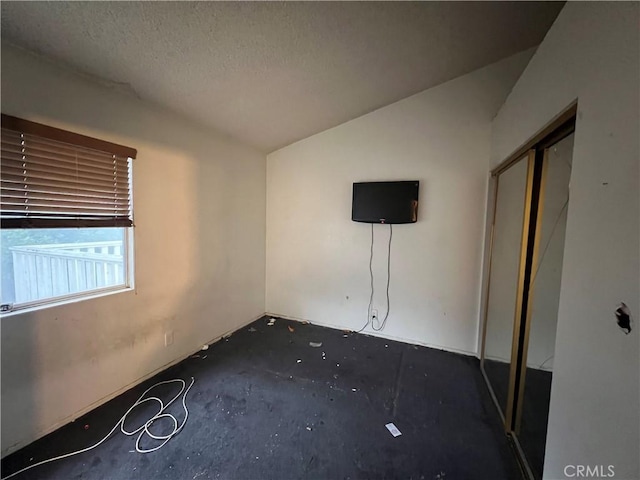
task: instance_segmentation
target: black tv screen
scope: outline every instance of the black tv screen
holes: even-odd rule
[[[419,181],[394,181],[392,182],[361,182],[353,184],[352,220],[357,222],[372,223],[401,224],[417,222]]]

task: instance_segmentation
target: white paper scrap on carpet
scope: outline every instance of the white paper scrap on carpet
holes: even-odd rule
[[[401,435],[401,433],[397,427],[392,423],[389,423],[385,425],[386,427],[393,436],[396,437]]]

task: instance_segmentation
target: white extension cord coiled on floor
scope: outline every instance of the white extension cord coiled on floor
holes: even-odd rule
[[[122,433],[128,436],[139,434],[136,440],[135,448],[138,453],[149,453],[160,449],[172,438],[180,432],[186,423],[189,413],[186,404],[186,396],[194,383],[193,376],[189,385],[182,379],[176,379],[158,382],[146,390],[130,408],[126,412],[114,426],[108,434],[97,443],[89,447],[45,460],[29,466],[1,479],[6,480],[26,471],[41,465],[83,453],[91,450],[97,447],[107,440],[119,426]],[[135,430],[129,432],[125,428],[125,422],[127,417],[137,406],[150,401],[155,401],[159,403],[160,409],[156,414]],[[156,387],[165,384],[170,384],[176,382],[181,383],[181,390],[166,405],[160,398],[152,396],[144,398],[146,394]],[[168,418],[172,420],[174,425],[172,431],[163,435],[158,435],[151,432],[149,428],[154,422],[164,418]],[[181,425],[174,415],[165,412],[165,410],[180,397],[182,397],[182,405],[185,412],[185,417]],[[158,446],[146,449],[140,448],[140,441],[146,435],[153,439],[162,441]]]

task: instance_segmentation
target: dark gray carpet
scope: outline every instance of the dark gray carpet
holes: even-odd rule
[[[376,338],[282,320],[269,327],[263,318],[213,346],[199,356],[186,360],[44,438],[2,460],[3,477],[31,463],[93,444],[105,435],[143,391],[158,380],[195,377],[195,384],[187,399],[191,415],[183,431],[158,452],[147,454],[132,453],[136,439],[117,433],[95,450],[30,470],[14,479],[279,479],[311,478],[326,479],[370,479],[389,478],[459,480],[512,480],[522,478],[481,375],[476,358]],[[403,434],[395,439],[384,426],[393,421]],[[136,416],[141,423],[155,407],[150,405],[146,413],[142,407]],[[309,347],[309,341],[324,343],[320,348]],[[182,419],[182,412],[177,404],[172,410]]]

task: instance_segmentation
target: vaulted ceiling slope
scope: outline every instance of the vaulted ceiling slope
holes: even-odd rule
[[[2,39],[52,58],[80,71],[114,83],[127,85],[141,98],[162,105],[265,151],[269,152],[536,45],[539,44],[564,4],[551,2],[207,2],[1,2]]]

